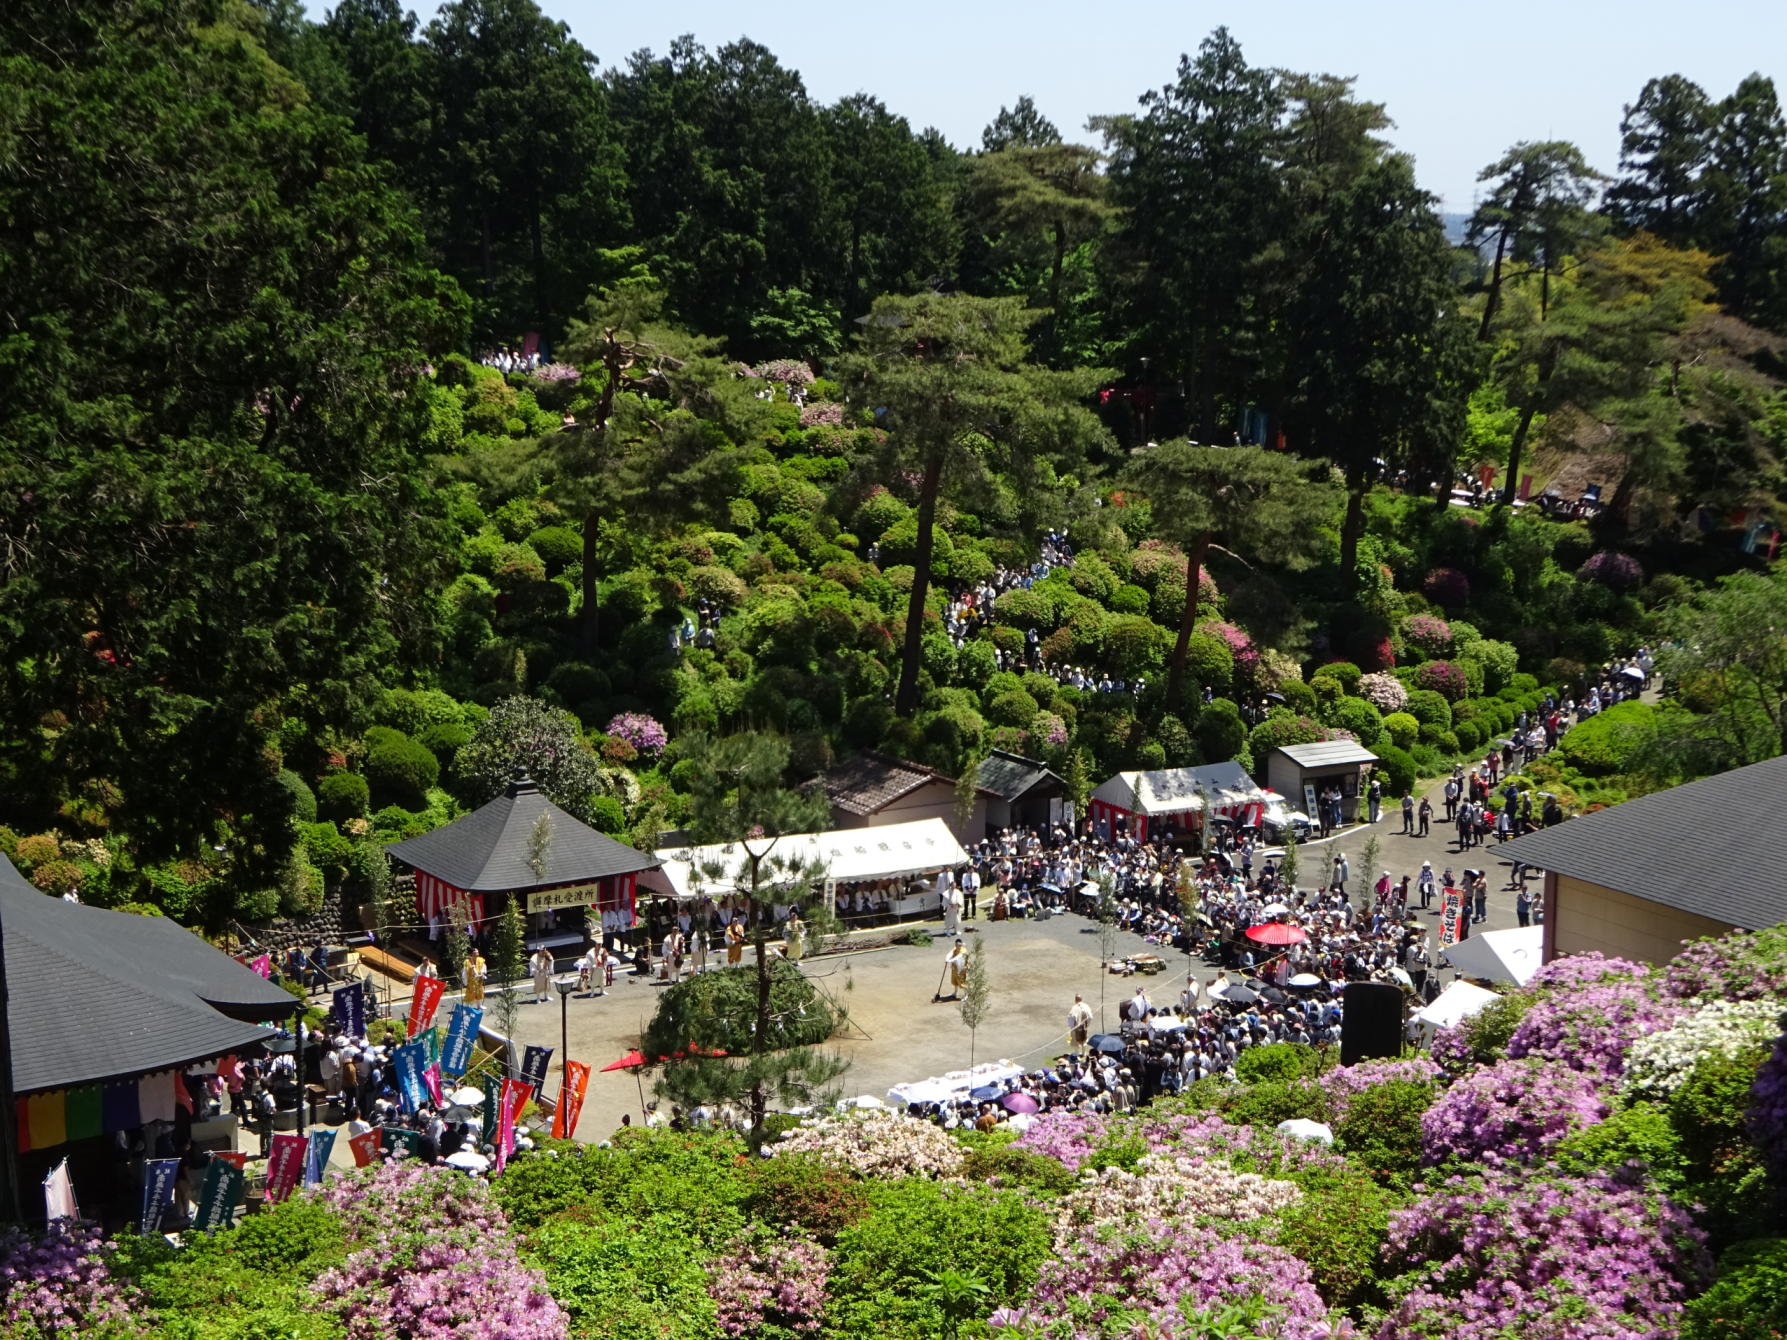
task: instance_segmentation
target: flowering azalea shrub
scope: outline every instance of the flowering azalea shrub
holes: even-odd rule
[[[1170,1221],[1187,1218],[1243,1221],[1260,1218],[1289,1206],[1303,1194],[1297,1184],[1234,1170],[1201,1158],[1158,1153],[1144,1156],[1133,1173],[1115,1166],[1084,1172],[1080,1184],[1059,1202],[1057,1222],[1057,1248],[1085,1234],[1127,1222],[1146,1223]]]
[[[1609,958],[1595,949],[1585,954],[1567,954],[1563,957],[1553,959],[1529,978],[1526,983],[1528,991],[1540,991],[1553,986],[1577,987],[1592,986],[1598,982],[1627,981],[1646,981],[1651,975],[1650,963],[1636,963],[1628,958]]]
[[[992,1336],[1007,1340],[1029,1337],[1059,1337],[1063,1340],[1147,1336],[1154,1340],[1204,1340],[1218,1318],[1247,1328],[1215,1333],[1287,1340],[1322,1340],[1353,1333],[1350,1324],[1333,1317],[1317,1292],[1306,1263],[1282,1248],[1241,1238],[1217,1236],[1189,1219],[1173,1219],[1100,1234],[1079,1234],[1063,1244],[1042,1272],[1035,1291],[1022,1306],[995,1310],[988,1322]]]
[[[1471,592],[1470,580],[1462,571],[1448,567],[1439,567],[1430,571],[1424,579],[1422,589],[1425,596],[1435,604],[1450,611],[1456,611],[1469,603]]]
[[[1503,1163],[1531,1163],[1546,1155],[1574,1130],[1603,1120],[1612,1109],[1597,1090],[1595,1077],[1538,1060],[1504,1062],[1469,1074],[1447,1089],[1421,1119],[1423,1157],[1430,1165],[1457,1159],[1497,1166]]]
[[[1418,1056],[1404,1059],[1364,1061],[1348,1066],[1340,1066],[1319,1076],[1316,1083],[1329,1095],[1331,1119],[1336,1123],[1343,1118],[1350,1100],[1366,1090],[1382,1084],[1401,1081],[1420,1083],[1434,1083],[1443,1073],[1441,1067],[1429,1057]]]
[[[851,1169],[863,1176],[950,1176],[959,1171],[968,1151],[937,1125],[883,1109],[868,1109],[818,1117],[787,1133],[780,1141],[766,1149],[770,1155],[807,1154]]]
[[[83,1227],[58,1219],[38,1236],[11,1227],[0,1231],[0,1333],[23,1340],[40,1336],[128,1337],[142,1334],[133,1318],[138,1301],[134,1288],[111,1274],[112,1252],[97,1227]]]
[[[811,368],[803,361],[784,359],[770,361],[744,370],[747,376],[802,389],[812,384],[815,378]]]
[[[1715,999],[1707,1002],[1669,1028],[1638,1038],[1628,1051],[1620,1090],[1629,1099],[1666,1100],[1689,1079],[1696,1065],[1707,1056],[1730,1059],[1770,1041],[1779,1031],[1783,1005],[1774,1001],[1728,1001]]]
[[[1782,1032],[1776,1039],[1770,1054],[1758,1070],[1752,1085],[1750,1105],[1745,1115],[1745,1127],[1783,1202],[1782,1209],[1787,1209],[1787,1015],[1783,1015],[1780,1022]]]
[[[1393,676],[1385,673],[1368,673],[1361,677],[1357,686],[1358,695],[1386,714],[1399,711],[1406,706],[1408,699],[1408,689]]]
[[[830,1259],[824,1248],[806,1238],[767,1238],[738,1245],[710,1262],[708,1291],[715,1304],[720,1334],[740,1340],[771,1340],[815,1334],[822,1328]]]
[[[561,362],[553,362],[540,365],[533,369],[529,375],[533,381],[545,384],[564,384],[578,382],[582,376],[580,369],[573,365]]]
[[[1537,1057],[1562,1063],[1570,1068],[1616,1079],[1624,1070],[1628,1050],[1638,1038],[1670,1028],[1686,1012],[1679,1002],[1654,996],[1645,980],[1611,978],[1592,984],[1545,995],[1529,1009],[1507,1043],[1509,1058]]]
[[[1644,577],[1642,565],[1630,555],[1604,549],[1593,554],[1578,567],[1575,575],[1579,580],[1596,582],[1616,592],[1629,591],[1641,583]]]
[[[1634,1340],[1671,1335],[1684,1298],[1708,1273],[1703,1236],[1686,1212],[1664,1196],[1643,1193],[1603,1179],[1541,1178],[1522,1173],[1494,1173],[1454,1178],[1393,1218],[1385,1255],[1392,1265],[1411,1269],[1393,1286],[1401,1298],[1376,1331],[1377,1340],[1563,1340]]]
[[[640,753],[654,753],[662,749],[668,742],[667,732],[659,722],[646,714],[628,712],[617,715],[608,722],[604,734],[624,741]]]
[[[1661,970],[1663,992],[1675,997],[1693,997],[1711,993],[1733,1000],[1787,999],[1787,925],[1779,925],[1752,932],[1734,932],[1723,936],[1692,941]]]
[[[1260,659],[1260,651],[1249,635],[1232,623],[1218,620],[1208,620],[1197,625],[1196,631],[1215,637],[1227,644],[1233,654],[1236,673],[1250,675],[1257,669]]]
[[[1451,627],[1444,619],[1432,615],[1418,614],[1409,616],[1403,621],[1401,630],[1405,642],[1423,655],[1429,657],[1442,657],[1452,649],[1453,635]]]
[[[1107,1138],[1109,1127],[1106,1118],[1097,1114],[1058,1111],[1039,1114],[1014,1143],[1014,1147],[1056,1158],[1071,1171],[1076,1171]]]
[[[1415,681],[1417,688],[1437,692],[1450,702],[1458,702],[1468,694],[1468,681],[1465,671],[1450,661],[1432,660],[1421,664],[1415,671]]]
[[[807,405],[802,408],[800,416],[800,424],[801,428],[826,427],[842,427],[844,423],[845,407],[837,402],[819,401]]]
[[[395,1335],[420,1340],[564,1340],[567,1320],[539,1272],[523,1265],[506,1218],[490,1197],[486,1185],[451,1169],[399,1159],[329,1180],[316,1195],[341,1218],[350,1255],[340,1266],[324,1272],[311,1286],[322,1307],[340,1320],[349,1340],[384,1340]]]

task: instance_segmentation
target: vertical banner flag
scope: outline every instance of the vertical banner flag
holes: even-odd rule
[[[338,1031],[354,1038],[364,1037],[366,1024],[364,989],[358,981],[336,989],[332,993],[332,1011]]]
[[[264,979],[270,979],[272,971],[272,962],[270,954],[262,954],[247,965]]]
[[[413,1038],[417,1032],[430,1026],[444,993],[445,984],[441,979],[419,974],[414,980],[414,990],[408,1016],[407,1035]]]
[[[76,1220],[80,1218],[68,1166],[68,1160],[64,1157],[43,1180],[47,1220],[52,1221],[61,1218]]]
[[[1461,937],[1463,897],[1461,889],[1446,885],[1442,892],[1439,947],[1448,947],[1458,942]]]
[[[349,1144],[357,1168],[363,1168],[373,1163],[381,1146],[383,1127],[374,1127],[366,1132],[350,1137]]]
[[[430,1027],[421,1034],[419,1039],[427,1048],[427,1063],[431,1065],[439,1064],[443,1051],[442,1032],[439,1028]]]
[[[177,1159],[149,1160],[144,1164],[144,1180],[140,1216],[140,1231],[145,1234],[155,1234],[159,1229],[163,1211],[171,1201],[181,1161]]]
[[[305,1186],[321,1185],[337,1132],[329,1130],[315,1130],[310,1133],[306,1153],[304,1176]]]
[[[305,1136],[293,1133],[273,1134],[266,1176],[265,1199],[269,1205],[281,1203],[296,1187],[303,1172],[308,1142]]]
[[[212,1153],[212,1158],[226,1162],[239,1171],[245,1173],[248,1154],[244,1151],[217,1151]]]
[[[473,1046],[479,1034],[483,1015],[482,1008],[461,1003],[454,1006],[441,1059],[441,1072],[452,1077],[462,1076],[470,1064]]]
[[[495,1069],[485,1070],[481,1078],[481,1086],[484,1092],[483,1111],[484,1131],[487,1136],[494,1131],[500,1118],[502,1091],[502,1077]]]
[[[420,1133],[412,1130],[389,1127],[380,1127],[380,1148],[388,1154],[394,1154],[400,1146],[409,1157],[418,1157],[420,1152]]]
[[[430,1102],[437,1107],[444,1106],[440,1067],[437,1063],[432,1062],[423,1069],[423,1079],[427,1089]]]
[[[420,1042],[410,1042],[397,1047],[391,1055],[396,1073],[403,1110],[407,1113],[415,1113],[428,1101],[428,1095],[423,1073],[426,1063],[426,1045]]]
[[[504,1079],[503,1084],[496,1149],[498,1171],[503,1169],[514,1148],[516,1123],[521,1109],[531,1095],[529,1087],[523,1081]]]
[[[524,1081],[528,1082],[535,1097],[539,1097],[543,1093],[547,1076],[549,1063],[553,1049],[549,1047],[531,1045],[526,1048],[520,1074]]]
[[[571,1061],[566,1064],[566,1075],[554,1113],[552,1133],[555,1138],[569,1139],[573,1137],[583,1103],[590,1070],[587,1064]]]
[[[201,1186],[194,1228],[207,1233],[228,1225],[231,1221],[236,1203],[241,1195],[245,1179],[244,1174],[231,1163],[214,1157],[207,1167]]]

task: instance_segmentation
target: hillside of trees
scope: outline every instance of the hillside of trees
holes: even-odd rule
[[[1583,806],[1787,749],[1787,578],[1770,566],[1787,446],[1787,132],[1771,81],[1756,75],[1728,94],[1660,76],[1623,109],[1621,162],[1592,165],[1569,143],[1519,143],[1490,166],[1461,248],[1349,79],[1256,67],[1223,29],[1074,143],[1018,96],[970,147],[912,127],[867,93],[825,107],[755,42],[598,57],[528,0],[465,0],[422,18],[387,0],[346,0],[314,23],[290,0],[72,0],[0,11],[0,844],[42,888],[216,927],[315,908],[326,886],[370,881],[381,843],[446,821],[528,766],[560,803],[642,846],[686,817],[700,738],[755,727],[789,738],[792,783],[869,747],[960,773],[995,746],[1046,760],[1081,790],[1115,769],[1237,758],[1346,731],[1378,750],[1397,789],[1482,748],[1544,694],[1643,644],[1679,643],[1666,698],[1608,750],[1552,778]],[[1606,505],[1586,519],[1544,515],[1534,502],[1553,483],[1571,504],[1593,482]],[[1483,507],[1452,506],[1452,487],[1490,466]],[[1056,534],[1074,555],[1013,587]]]

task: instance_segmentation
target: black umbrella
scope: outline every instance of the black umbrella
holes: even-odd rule
[[[1092,1036],[1089,1041],[1090,1048],[1101,1053],[1112,1054],[1122,1053],[1124,1047],[1123,1039],[1118,1035],[1105,1033]]]
[[[1283,1003],[1289,1000],[1289,996],[1281,990],[1275,987],[1268,986],[1260,993],[1266,1000],[1276,1003]]]

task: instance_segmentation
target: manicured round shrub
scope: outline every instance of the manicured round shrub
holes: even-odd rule
[[[1453,643],[1453,631],[1445,620],[1432,615],[1416,614],[1404,619],[1401,629],[1405,644],[1425,657],[1443,657],[1451,651]]]
[[[1107,602],[1110,609],[1116,613],[1139,615],[1146,615],[1149,609],[1150,596],[1146,589],[1138,585],[1126,583],[1120,586],[1112,593]]]
[[[1232,623],[1216,620],[1210,620],[1197,625],[1195,632],[1211,635],[1223,641],[1233,653],[1235,672],[1240,675],[1250,675],[1259,663],[1259,651],[1249,635]]]
[[[1386,794],[1398,797],[1413,791],[1419,771],[1412,756],[1403,749],[1393,744],[1380,742],[1372,747],[1379,756],[1379,767],[1386,777]]]
[[[582,559],[582,538],[574,531],[564,526],[547,526],[533,531],[527,538],[526,543],[544,562],[548,575],[555,575]]]
[[[1385,717],[1382,724],[1392,746],[1401,750],[1408,750],[1413,746],[1419,733],[1420,723],[1415,717],[1406,712],[1393,712]]]
[[[1035,698],[1025,690],[1019,688],[995,694],[987,704],[985,713],[992,724],[1024,728],[1028,728],[1040,710]]]
[[[370,789],[366,779],[357,773],[335,772],[323,777],[316,788],[317,812],[321,818],[337,822],[366,816],[370,808]]]
[[[1470,581],[1464,573],[1454,568],[1438,567],[1429,572],[1423,582],[1423,594],[1435,604],[1449,611],[1461,609],[1469,603],[1471,592]]]
[[[371,790],[381,803],[410,804],[413,809],[425,807],[427,790],[438,783],[440,771],[439,762],[431,751],[414,739],[388,727],[371,727],[365,735],[366,751],[363,770]]]
[[[1421,665],[1415,672],[1415,682],[1418,688],[1437,693],[1449,702],[1455,702],[1465,697],[1469,690],[1468,677],[1462,669],[1448,661],[1436,660]]]
[[[1056,604],[1047,592],[1033,589],[1027,590],[1020,587],[1001,594],[997,599],[995,608],[1000,619],[1021,629],[1034,628],[1044,632],[1056,624]]]
[[[1219,697],[1226,695],[1233,684],[1235,668],[1235,654],[1227,641],[1208,633],[1194,632],[1187,644],[1187,668],[1192,679],[1201,687],[1208,687]]]
[[[1104,660],[1120,677],[1132,680],[1136,674],[1154,674],[1163,666],[1170,647],[1169,635],[1161,626],[1146,618],[1134,615],[1118,615],[1110,618],[1105,625],[1103,638]]]
[[[305,823],[314,822],[317,816],[317,798],[308,784],[297,774],[288,769],[281,769],[276,779],[280,787],[288,792],[292,799],[292,814],[297,821]]]
[[[1233,701],[1219,697],[1204,705],[1197,715],[1194,732],[1200,751],[1206,761],[1226,761],[1235,757],[1247,741],[1247,728],[1240,716],[1238,707]]]
[[[1631,590],[1644,581],[1643,566],[1630,555],[1604,549],[1593,554],[1578,567],[1575,575],[1579,580],[1598,583],[1616,592],[1622,593]]]
[[[1356,688],[1359,697],[1370,703],[1382,713],[1392,713],[1400,711],[1407,705],[1408,689],[1392,675],[1381,673],[1369,673],[1361,677]]]
[[[1579,722],[1559,738],[1557,749],[1561,761],[1591,776],[1608,776],[1626,771],[1656,735],[1656,708],[1650,704],[1634,700],[1617,704]]]
[[[1349,732],[1365,747],[1374,748],[1383,732],[1381,716],[1377,708],[1362,698],[1348,697],[1339,700],[1323,717],[1326,724]]]
[[[1324,663],[1315,673],[1319,676],[1326,676],[1337,680],[1349,695],[1355,691],[1365,672],[1357,665],[1349,661],[1337,660]]]
[[[1405,710],[1423,726],[1449,730],[1453,717],[1450,702],[1441,694],[1429,689],[1418,689],[1411,692]]]

